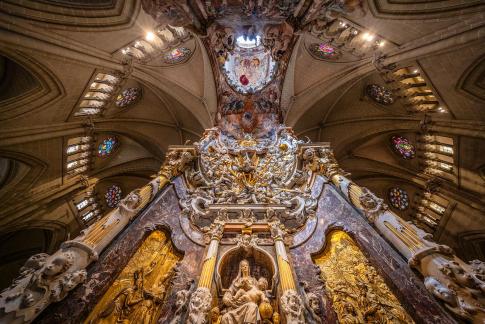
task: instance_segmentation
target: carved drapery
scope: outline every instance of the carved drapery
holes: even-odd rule
[[[145,324],[156,323],[164,300],[168,293],[175,270],[175,266],[180,257],[174,250],[169,237],[161,231],[154,231],[148,236],[104,295],[84,323],[141,323]]]
[[[406,323],[413,322],[394,295],[389,289],[382,278],[366,258],[349,235],[342,231],[338,230],[328,234],[326,250],[314,259],[315,263],[320,267],[322,278],[325,282],[327,291],[330,295],[340,323]]]

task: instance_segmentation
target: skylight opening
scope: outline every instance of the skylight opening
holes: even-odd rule
[[[244,48],[249,48],[247,49],[258,47],[261,43],[261,38],[258,34],[255,38],[246,37],[241,35],[236,39],[236,43],[239,47]]]

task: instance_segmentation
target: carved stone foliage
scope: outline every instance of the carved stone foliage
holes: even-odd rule
[[[9,321],[19,318],[26,322],[32,321],[45,306],[52,302],[56,302],[64,298],[68,292],[81,283],[85,281],[87,275],[85,269],[78,270],[73,266],[76,262],[77,255],[69,251],[57,253],[52,257],[44,253],[34,255],[28,259],[20,271],[20,276],[16,278],[10,287],[3,291],[0,297],[0,309],[6,313],[10,313]]]
[[[338,174],[343,175],[347,173],[340,169],[332,151],[329,147],[314,145],[309,144],[307,145],[303,145],[301,151],[301,156],[303,161],[304,169],[310,172],[317,174],[321,174],[325,176],[330,179],[333,176]]]
[[[169,1],[143,0],[142,3],[144,10],[160,23],[175,26],[185,26],[201,34],[206,34],[206,28],[213,22],[230,22],[244,26],[264,20],[279,23],[289,21],[296,27],[302,27],[317,19],[324,20],[332,20],[344,13],[348,13],[360,7],[362,0],[350,1],[331,0],[327,1],[316,0],[262,1],[243,0],[231,1],[206,1],[202,3],[194,0],[183,2],[173,0]]]
[[[394,323],[412,323],[413,321],[387,286],[382,278],[368,261],[352,239],[344,231],[332,231],[327,242],[327,247],[323,253],[315,259],[315,263],[322,269],[321,276],[325,283],[327,291],[331,296],[334,309],[337,314],[340,323],[364,323],[371,322]]]
[[[383,212],[389,208],[384,202],[384,200],[379,198],[366,188],[362,188],[362,192],[359,198],[359,203],[364,213],[370,222],[374,223],[377,217]]]
[[[162,231],[154,231],[149,235],[93,310],[87,319],[87,322],[102,322],[147,323],[156,323],[160,313],[161,307],[169,290],[176,271],[177,261],[181,258],[174,250],[169,238]]]
[[[199,287],[192,295],[189,303],[187,324],[204,324],[208,323],[208,313],[211,308],[212,296],[208,288],[203,287]]]
[[[304,306],[302,301],[298,293],[294,290],[288,290],[283,293],[280,300],[282,313],[285,315],[286,321],[289,324],[302,324],[306,323],[304,316]]]
[[[52,303],[62,300],[70,290],[86,280],[86,267],[92,262],[98,259],[98,255],[121,230],[138,214],[141,209],[150,203],[160,189],[168,183],[171,178],[183,172],[194,159],[194,155],[190,151],[190,147],[183,149],[169,151],[158,177],[142,188],[135,190],[120,202],[120,206],[83,231],[73,240],[65,242],[57,252],[50,256],[44,254],[35,256],[28,260],[20,276],[5,290],[0,295],[0,321],[11,322],[15,320],[21,322],[30,322],[43,310]]]
[[[484,263],[478,260],[474,260],[468,265],[462,264],[454,260],[444,260],[438,268],[439,272],[426,277],[424,283],[429,292],[444,303],[445,307],[458,317],[464,320],[476,323],[482,323],[485,319],[485,283],[483,276],[485,268]]]
[[[227,223],[243,223],[247,226],[258,223],[265,223],[274,219],[279,219],[288,228],[293,230],[301,226],[307,218],[313,216],[316,208],[316,200],[306,186],[308,175],[303,171],[297,169],[297,153],[298,145],[302,143],[288,129],[281,127],[271,139],[266,140],[256,139],[250,136],[238,141],[227,137],[214,129],[208,130],[200,142],[195,143],[199,156],[198,169],[191,169],[185,174],[190,186],[186,198],[181,199],[181,204],[186,214],[193,223],[205,232],[209,230],[211,225],[216,218]]]

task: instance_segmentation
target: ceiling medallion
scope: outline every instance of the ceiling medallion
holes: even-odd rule
[[[241,36],[237,38],[235,47],[233,53],[228,53],[225,60],[220,60],[222,69],[227,82],[233,89],[242,94],[253,94],[263,89],[268,83],[272,81],[275,75],[277,67],[277,63],[272,59],[271,55],[260,42],[260,35],[253,38],[244,38]]]

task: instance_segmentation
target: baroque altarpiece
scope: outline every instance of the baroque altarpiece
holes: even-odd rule
[[[157,177],[145,186],[128,194],[115,209],[84,230],[78,237],[64,243],[54,255],[40,254],[32,256],[22,268],[19,277],[0,296],[0,323],[188,323],[192,324],[215,323],[429,323],[484,322],[484,264],[479,262],[468,264],[458,259],[448,247],[434,243],[426,233],[394,214],[379,197],[352,181],[334,158],[330,143],[312,143],[298,138],[283,122],[285,114],[284,79],[294,46],[301,32],[332,33],[333,24],[342,13],[361,9],[359,1],[324,1],[312,0],[290,1],[165,1],[143,0],[143,9],[167,28],[183,27],[199,38],[208,53],[216,83],[218,109],[215,128],[207,129],[199,141],[190,145],[171,146]],[[382,59],[375,64],[382,66],[390,63]]]

